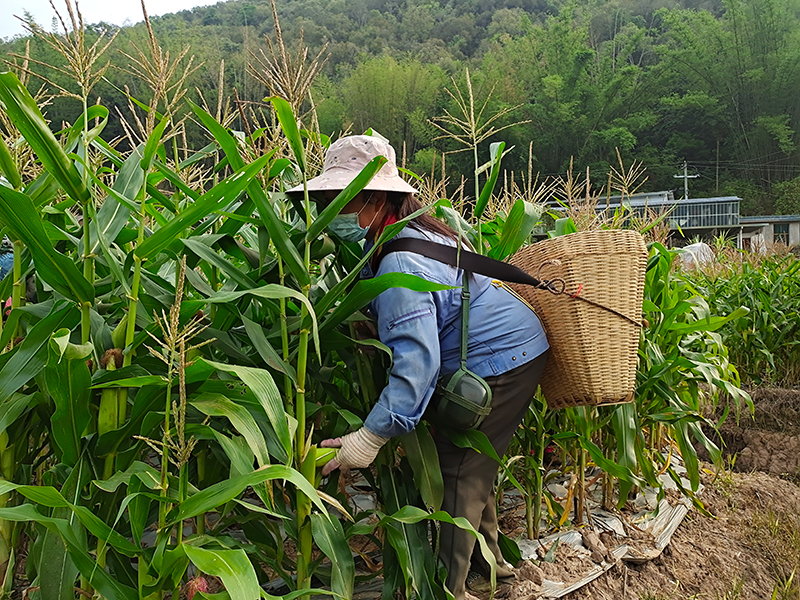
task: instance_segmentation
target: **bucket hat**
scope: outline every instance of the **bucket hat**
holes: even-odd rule
[[[364,188],[365,190],[410,193],[414,194],[419,191],[400,177],[396,164],[396,156],[394,148],[387,142],[375,136],[365,135],[356,135],[340,138],[331,145],[326,154],[322,174],[308,181],[307,185],[309,191],[341,190],[351,183],[367,164],[371,160],[377,156],[384,156],[387,161]],[[302,184],[289,190],[290,193],[303,192]]]

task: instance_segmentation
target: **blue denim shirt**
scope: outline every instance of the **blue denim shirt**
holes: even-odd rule
[[[462,270],[411,252],[395,252],[383,257],[376,275],[392,272],[410,273],[427,280],[458,288],[434,292],[418,292],[403,288],[391,288],[374,299],[370,307],[376,317],[379,339],[392,350],[393,364],[388,383],[364,423],[365,427],[378,435],[390,437],[406,433],[414,429],[425,411],[440,373],[449,374],[458,370],[460,360],[461,290]],[[531,308],[497,281],[476,273],[470,281],[470,305],[467,368],[483,378],[500,375],[532,360],[550,348],[538,317]],[[407,227],[396,237],[415,237],[455,245],[453,241],[434,234]],[[371,270],[367,267],[361,276],[372,276]]]

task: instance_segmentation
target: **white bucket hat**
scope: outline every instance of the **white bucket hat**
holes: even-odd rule
[[[395,150],[389,143],[378,137],[367,135],[356,135],[341,138],[334,142],[327,151],[322,174],[308,181],[307,186],[309,191],[341,190],[351,183],[367,164],[371,160],[377,156],[383,156],[388,160],[364,188],[365,190],[410,193],[415,194],[419,191],[400,178],[396,163]],[[304,191],[302,184],[288,190],[291,193]]]

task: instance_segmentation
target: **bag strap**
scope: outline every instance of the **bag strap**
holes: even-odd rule
[[[467,370],[467,365],[468,336],[469,322],[469,306],[470,300],[469,281],[470,273],[466,271],[462,271],[462,278],[461,307],[461,331],[460,364],[462,369]]]
[[[565,294],[566,282],[562,279],[548,280],[539,280],[516,266],[466,250],[461,247],[450,246],[416,238],[401,238],[387,244],[379,250],[377,258],[378,263],[386,254],[399,251],[409,251],[458,268],[503,281],[530,285],[538,289],[546,290],[556,295]],[[570,298],[579,300],[623,318],[638,328],[642,328],[642,323],[613,309],[580,295],[583,286],[581,285],[575,294],[566,294]]]
[[[563,289],[553,282],[537,279],[518,267],[505,262],[494,259],[460,248],[417,238],[400,238],[385,245],[380,252],[379,259],[392,252],[403,251],[413,252],[452,266],[507,282],[526,284],[541,289],[546,289],[556,293],[562,293]]]

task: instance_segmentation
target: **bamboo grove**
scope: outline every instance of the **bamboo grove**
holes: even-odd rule
[[[351,598],[356,574],[352,539],[365,539],[381,550],[385,598],[400,589],[407,597],[446,599],[428,535],[451,516],[440,511],[442,483],[431,434],[425,425],[382,449],[375,468],[362,473],[377,495],[378,509],[354,512],[336,475],[322,481],[319,471],[331,455],[315,443],[359,426],[381,389],[391,357],[387,348],[363,335],[366,304],[393,285],[421,291],[439,288],[414,276],[397,274],[361,281],[356,277],[369,256],[324,234],[326,225],[382,165],[378,158],[322,212],[308,195],[290,199],[281,191],[316,174],[328,139],[319,133],[313,113],[303,114],[303,95],[313,79],[315,65],[278,47],[263,76],[274,83],[308,82],[267,99],[269,110],[249,113],[247,130],[232,129],[228,101],[221,94],[215,108],[191,103],[181,91],[187,56],[168,56],[154,36],[129,61],[152,87],[153,104],[129,96],[130,112],[118,117],[88,98],[101,73],[106,40],[89,41],[79,27],[49,41],[63,48],[63,70],[71,73],[81,110],[55,133],[46,119],[46,97],[34,95],[25,69],[0,73],[3,142],[0,146],[0,224],[15,248],[12,273],[0,283],[0,297],[9,299],[0,330],[0,543],[4,592],[12,590],[22,542],[27,544],[25,575],[41,598],[74,598],[76,593],[119,599],[178,597],[183,588],[205,595],[208,576],[221,580],[224,598],[306,598],[319,593]],[[521,490],[528,502],[528,535],[583,522],[584,507],[571,511],[572,497],[583,498],[587,473],[598,468],[604,475],[604,502],[609,508],[624,505],[632,488],[659,484],[658,475],[667,471],[681,482],[669,457],[680,452],[687,469],[686,494],[694,498],[699,482],[698,444],[719,464],[720,454],[706,410],[721,401],[748,405],[722,333],[750,316],[733,296],[711,307],[701,286],[690,283],[673,268],[674,251],[653,240],[649,262],[636,404],[548,411],[544,397],[536,399],[508,457],[499,457],[505,482]],[[493,117],[475,111],[470,87],[460,94],[462,111],[440,121],[442,133],[457,138],[471,151],[475,173],[484,172],[471,215],[435,181],[420,179],[428,209],[465,234],[479,251],[503,260],[527,242],[542,217],[541,197],[583,185],[500,187],[504,144],[484,144]],[[563,469],[574,475],[565,503],[545,491],[544,449],[553,442],[562,454]],[[103,130],[113,117],[125,120],[132,149],[122,153]],[[187,148],[184,132],[189,119],[206,133],[202,147]],[[621,164],[608,184],[625,193],[635,172]],[[458,442],[491,453],[485,438],[473,432]],[[379,242],[394,236],[407,221],[389,226]],[[473,532],[486,552],[482,537],[459,518],[454,524]],[[632,224],[620,216],[597,227]],[[576,214],[558,230],[582,225]],[[652,236],[656,229],[652,223],[638,225]]]

